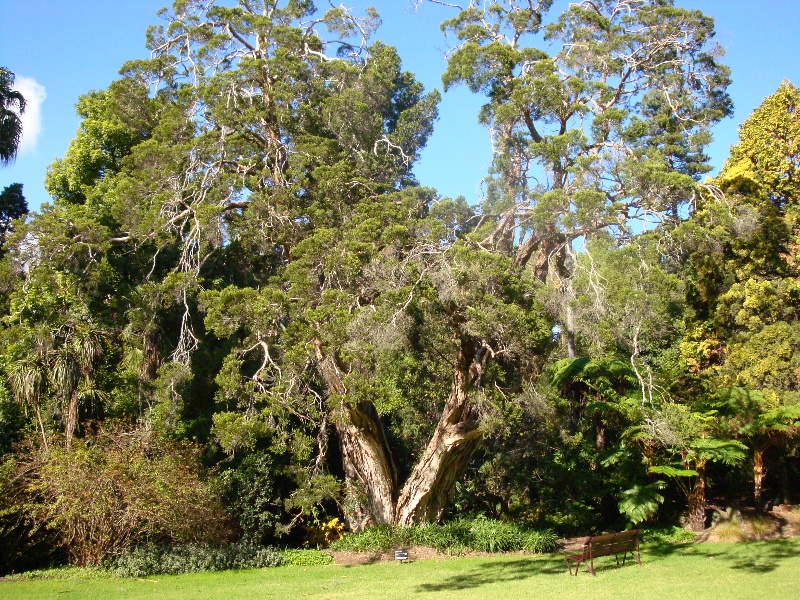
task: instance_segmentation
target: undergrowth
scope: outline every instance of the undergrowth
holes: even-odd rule
[[[689,530],[676,526],[648,529],[643,531],[640,538],[642,542],[668,543],[673,544],[678,544],[694,542],[696,539],[696,534]]]
[[[193,573],[198,572],[271,567],[280,566],[286,563],[284,554],[274,549],[245,542],[219,547],[212,547],[197,545],[178,545],[169,547],[150,545],[131,547],[108,561],[105,565],[116,577],[143,577],[148,575]]]
[[[415,546],[428,546],[446,554],[459,555],[470,551],[490,552],[525,551],[535,553],[551,552],[557,549],[558,539],[556,534],[549,530],[542,531],[530,530],[515,524],[484,518],[477,518],[472,520],[460,519],[441,524],[431,524],[415,525],[406,527],[385,525],[368,528],[361,532],[348,534],[331,544],[332,550],[366,552],[382,552],[399,548]]]

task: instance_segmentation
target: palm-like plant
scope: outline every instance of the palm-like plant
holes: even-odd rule
[[[71,441],[78,428],[79,408],[82,402],[99,394],[94,385],[92,376],[96,360],[102,356],[102,334],[87,323],[78,323],[71,327],[64,327],[66,335],[60,348],[54,351],[50,373],[51,384],[61,399],[66,443],[67,447],[71,446]]]
[[[26,102],[21,93],[12,89],[15,78],[14,74],[0,66],[0,165],[6,166],[12,163],[16,157],[21,140],[23,131],[20,115],[25,112]]]
[[[47,435],[42,417],[41,406],[44,367],[38,357],[28,356],[11,363],[8,370],[8,380],[12,393],[25,407],[34,410],[42,437],[43,448],[48,449]]]
[[[752,451],[753,465],[754,497],[756,505],[761,505],[763,484],[767,469],[764,460],[765,451],[774,446],[786,446],[800,434],[800,403],[783,403],[776,392],[769,393],[759,390],[731,387],[720,390],[718,396],[722,415],[729,435],[743,442]]]
[[[737,440],[718,437],[718,417],[715,411],[696,412],[686,405],[667,402],[648,417],[646,425],[637,429],[633,437],[647,446],[658,447],[667,451],[667,460],[650,467],[650,472],[672,478],[688,500],[689,524],[692,531],[701,531],[705,528],[706,484],[706,465],[712,461],[728,465],[738,464],[744,460],[746,447]]]
[[[101,401],[106,397],[96,384],[95,375],[97,364],[103,355],[103,332],[90,321],[68,318],[56,328],[48,330],[50,337],[44,340],[42,336],[30,338],[28,345],[30,351],[24,356],[9,363],[7,375],[9,386],[17,401],[34,412],[41,432],[43,446],[46,450],[49,445],[43,414],[59,415],[63,424],[65,444],[68,449],[79,428],[80,407],[92,401]]]

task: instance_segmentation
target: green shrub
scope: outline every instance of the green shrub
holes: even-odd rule
[[[551,531],[533,531],[511,523],[480,517],[472,520],[456,520],[441,524],[427,524],[403,527],[385,525],[368,528],[361,532],[348,534],[331,544],[331,549],[365,552],[384,552],[393,549],[417,545],[431,547],[441,552],[459,555],[468,551],[489,552],[523,551],[534,552],[550,552],[557,548],[557,536]]]
[[[189,443],[163,439],[144,429],[125,430],[121,425],[107,424],[104,428],[81,440],[73,439],[70,449],[53,444],[50,448],[31,449],[27,454],[19,454],[19,472],[28,500],[25,505],[25,516],[38,527],[52,531],[59,537],[59,543],[69,552],[71,564],[81,566],[99,564],[106,557],[123,551],[126,547],[152,539],[167,540],[181,544],[206,544],[225,537],[226,520],[216,491],[210,478],[204,476],[199,464],[199,448]]]
[[[282,552],[285,566],[312,566],[332,564],[333,558],[328,554],[319,550],[311,549],[288,549]]]
[[[465,520],[457,520],[439,524],[431,523],[409,528],[413,536],[413,543],[408,545],[416,545],[432,547],[441,552],[453,555],[460,555],[466,553],[470,534],[470,522]]]
[[[671,526],[664,528],[658,528],[648,529],[643,532],[641,538],[642,542],[666,543],[677,544],[694,542],[696,539],[696,534],[692,531],[675,526]]]
[[[106,579],[112,576],[108,570],[98,567],[86,567],[62,566],[62,567],[46,569],[36,569],[23,572],[6,575],[2,580],[6,581],[63,580],[87,580]]]
[[[194,544],[166,547],[154,545],[146,545],[129,548],[108,562],[107,566],[117,577],[140,577],[163,574],[179,574],[210,571],[274,567],[283,565],[286,561],[282,553],[271,548],[259,546],[248,541],[220,547],[212,547]]]
[[[515,524],[478,517],[471,523],[469,545],[472,549],[481,552],[501,552],[521,549],[523,545],[523,532]]]
[[[283,498],[289,497],[290,492],[281,474],[281,465],[277,464],[278,459],[267,451],[256,451],[244,457],[238,466],[223,471],[219,477],[223,503],[228,514],[240,529],[244,537],[265,545],[275,541],[288,520]]]
[[[549,530],[539,531],[532,530],[524,533],[522,550],[532,553],[547,553],[554,552],[559,548],[558,537],[553,531]]]

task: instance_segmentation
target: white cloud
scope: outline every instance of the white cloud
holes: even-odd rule
[[[20,153],[35,151],[39,135],[41,131],[41,104],[46,98],[45,88],[33,78],[17,76],[15,80],[14,89],[22,94],[26,101],[26,107],[25,112],[21,115],[21,119],[23,128],[23,136],[19,148]]]

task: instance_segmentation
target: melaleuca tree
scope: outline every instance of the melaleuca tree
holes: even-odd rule
[[[515,266],[528,268],[542,281],[557,274],[569,280],[570,264],[566,257],[576,240],[605,228],[620,234],[629,232],[632,220],[649,224],[680,217],[680,207],[696,195],[697,176],[710,170],[702,148],[710,141],[710,127],[732,110],[726,91],[729,70],[718,63],[719,49],[711,43],[714,21],[698,11],[675,8],[670,0],[575,2],[548,24],[545,20],[553,2],[472,1],[460,8],[458,15],[443,24],[443,29],[457,40],[443,78],[446,88],[462,83],[487,98],[479,119],[491,130],[495,157],[482,204],[482,244],[513,256]],[[565,331],[570,320],[565,307],[559,318]]]
[[[430,131],[437,96],[423,96],[420,85],[402,71],[394,51],[386,46],[335,43],[339,56],[329,50],[321,29],[327,24],[337,34],[368,34],[369,22],[356,20],[338,8],[316,17],[310,3],[267,3],[256,10],[255,5],[203,10],[194,4],[177,6],[168,29],[153,32],[154,61],[129,65],[129,69],[162,80],[192,106],[196,130],[185,188],[157,204],[171,219],[163,222],[185,240],[177,270],[188,304],[173,364],[184,363],[202,342],[192,321],[191,296],[204,286],[200,301],[207,330],[233,346],[216,377],[221,411],[214,416],[214,434],[230,453],[246,451],[263,435],[277,451],[289,451],[306,469],[297,472],[306,479],[291,503],[298,506],[331,488],[325,469],[329,428],[336,430],[347,492],[344,508],[351,525],[438,519],[480,435],[478,413],[467,406],[467,394],[482,379],[482,365],[493,351],[519,360],[525,347],[546,345],[550,328],[532,308],[531,282],[511,272],[509,258],[481,252],[471,243],[455,243],[471,213],[461,202],[435,202],[431,191],[413,188],[409,170]],[[438,365],[422,367],[426,378],[414,373],[412,365],[431,360],[421,356],[429,335],[442,335]],[[384,429],[395,418],[394,425],[416,425],[417,448],[405,434]],[[400,456],[420,452],[416,466],[396,465],[394,451]],[[504,343],[493,348],[464,333],[471,330]],[[422,381],[424,394],[403,388],[403,381]],[[434,379],[443,371],[451,381]],[[504,377],[518,379],[512,368]],[[216,268],[221,276],[209,282]]]
[[[765,472],[764,451],[773,445],[781,447],[795,423],[799,389],[797,378],[800,342],[798,270],[798,229],[797,136],[800,130],[797,114],[800,92],[785,80],[774,94],[768,97],[740,127],[740,138],[710,190],[691,219],[682,228],[680,234],[686,252],[687,298],[691,310],[681,351],[691,373],[700,381],[700,388],[712,389],[732,434],[747,444],[753,455],[755,500],[760,501]]]
[[[553,285],[570,297],[578,242],[606,229],[616,236],[630,234],[632,220],[645,225],[677,219],[686,203],[698,194],[697,178],[709,169],[702,147],[710,141],[709,128],[731,111],[727,94],[728,70],[716,61],[717,49],[711,43],[714,22],[700,12],[675,8],[671,2],[576,2],[545,26],[546,15],[552,3],[508,0],[449,4],[459,12],[442,27],[457,40],[448,57],[444,88],[462,84],[487,98],[479,118],[491,131],[495,157],[476,216],[463,238],[473,260],[503,264],[511,277],[535,290],[537,282]],[[482,395],[482,375],[506,349],[500,332],[514,316],[511,310],[493,313],[493,330],[477,328],[469,317],[482,314],[469,301],[473,296],[448,293],[448,287],[439,285],[436,289],[455,332],[463,377],[454,377],[453,390],[440,423],[442,437],[434,437],[423,455],[429,479],[441,478],[473,448],[485,415],[478,402]],[[559,329],[573,339],[574,318],[570,316],[571,302],[563,302],[556,310]],[[526,346],[528,364],[542,358],[542,346]],[[497,307],[511,300],[495,287],[491,294]],[[511,302],[522,313],[536,310],[535,305]],[[575,354],[574,339],[568,344],[570,356]]]
[[[163,159],[171,149],[141,146],[130,160],[142,162],[141,174],[131,180],[130,222],[117,239],[143,240],[152,230],[179,242],[167,293],[183,310],[177,344],[159,373],[198,374],[193,362],[209,347],[218,347],[223,360],[216,374],[218,411],[213,419],[214,435],[229,453],[245,452],[265,437],[273,451],[292,454],[299,486],[289,505],[300,509],[333,492],[326,465],[329,429],[336,429],[344,474],[353,504],[351,523],[390,521],[393,476],[376,409],[347,391],[343,380],[353,366],[343,345],[358,307],[370,304],[374,291],[365,283],[364,268],[380,251],[388,256],[412,235],[408,223],[426,212],[432,193],[411,188],[410,168],[429,134],[438,96],[424,95],[420,84],[402,70],[394,49],[365,41],[376,21],[372,12],[360,20],[339,7],[319,15],[311,2],[266,2],[221,6],[192,2],[175,4],[167,27],[150,31],[153,60],[127,65],[130,76],[146,78],[184,107],[193,133],[177,161]],[[195,310],[197,294],[206,321],[201,323]]]

